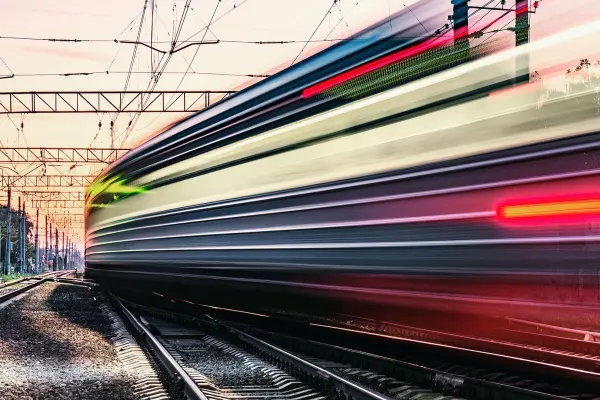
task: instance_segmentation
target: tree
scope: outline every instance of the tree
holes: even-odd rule
[[[17,245],[19,238],[19,218],[16,210],[11,208],[11,241],[13,244],[11,254],[11,264],[16,265],[19,253],[19,248]],[[2,268],[4,269],[6,244],[6,223],[8,210],[8,206],[0,206],[0,226],[2,226],[2,239],[0,242],[1,247],[0,250],[1,255],[0,260],[2,264]],[[26,215],[26,258],[32,257],[34,253],[33,236],[33,221]]]

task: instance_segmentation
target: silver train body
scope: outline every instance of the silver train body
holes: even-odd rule
[[[231,298],[242,292],[253,306],[292,299],[314,299],[452,311],[457,310],[532,317],[538,313],[596,309],[600,299],[600,218],[591,212],[571,221],[534,218],[521,223],[503,219],[497,212],[503,202],[570,197],[592,199],[600,190],[600,119],[597,88],[581,85],[547,95],[548,91],[532,84],[505,88],[502,84],[529,71],[514,67],[515,61],[526,55],[540,71],[551,71],[566,61],[583,59],[582,49],[593,49],[600,31],[600,23],[592,23],[516,48],[508,48],[438,71],[433,74],[272,127],[266,124],[219,146],[204,145],[206,150],[183,158],[171,157],[159,146],[196,130],[205,129],[207,113],[216,113],[212,121],[227,122],[228,115],[215,107],[179,123],[115,167],[104,172],[88,196],[86,259],[88,273],[99,279],[129,281],[189,301],[205,296]],[[161,161],[150,168],[126,165],[149,153]],[[108,193],[118,199],[101,205],[97,199]],[[140,172],[130,178],[121,178],[133,170]],[[224,108],[235,97],[218,103]]]

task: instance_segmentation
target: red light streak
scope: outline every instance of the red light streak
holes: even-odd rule
[[[451,38],[434,38],[426,41],[418,45],[402,50],[372,61],[335,76],[318,83],[303,90],[302,97],[307,99],[333,87],[341,84],[368,73],[405,59],[436,47],[439,47],[454,40]],[[467,34],[466,30],[457,36],[458,38]]]
[[[529,11],[527,2],[525,5],[520,7],[517,9],[516,10],[516,15],[519,15]]]
[[[600,216],[600,195],[595,197],[575,198],[552,199],[533,201],[527,201],[507,203],[499,205],[496,211],[497,218],[508,220],[516,219],[561,218],[565,218],[570,219],[579,217]]]

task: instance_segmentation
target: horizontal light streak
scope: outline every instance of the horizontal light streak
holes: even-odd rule
[[[505,110],[498,107],[491,108],[487,97],[423,116],[372,129],[358,134],[341,137],[335,140],[269,157],[199,176],[158,188],[130,199],[118,202],[113,206],[98,211],[97,218],[115,216],[104,221],[102,225],[117,221],[127,217],[132,218],[153,212],[163,212],[169,209],[225,200],[229,198],[241,197],[331,182],[442,161],[578,135],[599,129],[600,121],[587,118],[590,110],[584,107],[571,114],[555,126],[547,127],[543,125],[545,109],[537,110],[533,101],[522,99],[526,104],[507,103],[503,105]],[[517,105],[528,106],[525,120],[517,121],[511,112]],[[451,147],[445,146],[447,135],[453,135],[462,128],[463,133]],[[479,124],[482,120],[495,125],[482,137],[474,138],[481,134]],[[462,120],[450,125],[441,125],[451,115]],[[518,130],[522,124],[536,122],[529,131]],[[417,145],[427,147],[421,152],[409,151]],[[176,201],[172,201],[172,193],[178,193]],[[472,119],[473,114],[480,117],[480,122]],[[397,136],[399,131],[413,134]],[[397,148],[399,152],[391,153],[390,148]],[[361,164],[355,162],[362,157]],[[340,167],[331,168],[332,164]]]
[[[114,234],[155,228],[221,220],[227,220],[250,217],[288,213],[339,207],[360,205],[372,203],[391,201],[450,194],[462,193],[472,191],[535,183],[572,178],[580,178],[600,174],[600,169],[539,176],[535,177],[464,186],[403,194],[368,198],[364,199],[324,203],[297,207],[291,207],[236,214],[230,214],[216,217],[200,218],[190,220],[164,223],[124,229],[98,234],[89,234],[87,241],[97,238]],[[217,206],[201,206],[191,210],[181,211],[177,210],[154,216],[147,216],[133,221],[179,214],[185,212],[199,211],[247,203],[244,201],[235,201]],[[476,218],[489,216],[486,214],[472,213],[455,215],[464,215],[464,218]],[[259,200],[264,201],[286,197],[286,195],[271,195]],[[537,155],[553,155],[554,151],[538,153]],[[490,216],[496,215],[496,211],[482,211]],[[344,188],[344,185],[337,185],[327,190]],[[503,163],[508,158],[503,158],[498,161]],[[576,150],[571,147],[564,151]],[[303,195],[312,191],[302,191]],[[414,175],[409,173],[407,179]],[[355,186],[354,183],[347,186]],[[112,225],[117,226],[123,223]],[[323,190],[315,190],[319,192]]]
[[[182,301],[190,304],[209,308],[219,310],[227,311],[231,312],[240,313],[257,316],[266,318],[270,318],[270,316],[263,314],[245,311],[215,306],[197,303],[192,302],[187,300],[179,299]]]
[[[233,250],[284,250],[303,249],[307,250],[332,249],[377,248],[403,248],[444,247],[500,245],[523,244],[540,244],[596,242],[600,241],[600,235],[591,235],[589,236],[551,237],[546,237],[487,239],[475,239],[448,241],[426,241],[382,242],[356,242],[334,243],[305,243],[258,245],[211,246],[179,247],[152,248],[96,251],[88,251],[87,255],[118,253],[155,252],[190,251]]]
[[[500,206],[497,211],[497,215],[501,218],[507,219],[520,218],[536,218],[541,217],[564,216],[600,215],[600,199],[591,199],[587,200],[582,200],[560,201],[543,203],[507,205]]]
[[[134,218],[139,218],[150,212],[164,212],[171,208],[193,206],[198,200],[188,201],[184,199],[177,203],[171,204],[158,204],[162,201],[161,199],[157,200],[156,193],[153,198],[151,193],[148,201],[155,202],[155,207],[148,207],[140,211],[138,200],[130,201],[124,200],[116,204],[124,206],[122,210],[108,208],[103,210],[98,210],[99,216],[105,216],[104,220],[91,229],[92,232],[98,229],[112,225],[112,223],[118,222],[127,217]],[[552,40],[545,39],[541,41],[524,46],[520,49],[516,49],[517,53],[525,51],[526,52],[545,48],[550,45],[559,44],[578,36],[584,35],[596,30],[600,27],[599,23],[595,23],[574,29],[567,32],[566,37],[560,36],[555,36],[551,37]],[[465,73],[465,71],[477,68],[496,62],[504,60],[507,56],[506,54],[502,53],[503,54],[491,56],[481,63],[478,61],[467,65],[460,73],[461,76],[470,75]],[[204,201],[208,202],[212,201],[209,195]],[[408,85],[407,85],[397,89],[407,90]],[[373,102],[373,97],[365,100],[366,101]],[[132,206],[126,210],[125,204]],[[420,85],[424,85],[422,81],[417,81]],[[443,75],[448,79],[450,75]],[[515,55],[509,52],[511,57]],[[427,162],[432,162],[437,160],[430,160]],[[453,74],[458,74],[455,70]],[[339,113],[340,109],[335,111]],[[444,132],[435,132],[439,134]],[[387,91],[385,95],[389,95]],[[277,182],[281,182],[281,180],[277,180]],[[552,138],[545,138],[548,140]],[[389,91],[394,92],[395,90]],[[210,176],[211,174],[206,175]]]
[[[117,243],[153,240],[211,236],[213,235],[218,236],[232,234],[246,234],[268,232],[282,232],[287,231],[336,228],[386,225],[411,223],[416,222],[430,222],[482,218],[490,218],[495,216],[494,212],[490,211],[488,212],[458,213],[454,214],[436,215],[413,217],[355,221],[331,223],[322,223],[269,227],[242,229],[234,229],[230,230],[185,234],[144,237],[129,239],[122,239],[98,243],[88,247],[88,249],[98,246]]]

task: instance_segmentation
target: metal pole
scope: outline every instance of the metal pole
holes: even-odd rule
[[[48,217],[46,214],[45,219],[45,238],[44,257],[44,261],[42,264],[42,273],[46,271],[48,259]]]
[[[34,274],[39,274],[39,259],[40,255],[39,248],[39,209],[36,209],[36,218],[35,241],[35,245],[34,266]]]
[[[23,199],[23,203],[22,224],[22,239],[23,239],[21,244],[22,246],[22,266],[21,270],[23,274],[29,272],[28,269],[26,253],[27,228],[26,205],[25,199]]]
[[[63,230],[62,237],[62,256],[61,269],[66,269],[66,260],[65,241],[65,234]]]
[[[6,223],[7,227],[6,251],[5,262],[5,274],[8,275],[10,274],[11,266],[11,219],[12,215],[11,206],[11,189],[9,186],[8,191],[7,217]]]
[[[468,58],[469,56],[469,40],[468,9],[469,11],[468,2],[470,0],[451,0],[451,4],[453,5],[453,16],[452,18],[454,34],[454,47],[457,52],[459,62]]]
[[[14,272],[21,273],[22,273],[22,259],[23,257],[22,250],[22,205],[21,196],[19,196],[18,199],[18,226],[19,224],[18,233],[18,257],[16,271]]]
[[[53,231],[52,222],[50,222],[49,239],[49,260],[51,264],[52,265],[53,255]],[[53,268],[51,267],[53,266],[49,266],[49,268]]]
[[[54,271],[58,270],[58,255],[59,241],[59,237],[58,230],[59,229],[55,228],[55,253],[53,263],[53,271]]]
[[[528,0],[516,0],[515,13],[515,45],[518,46],[529,43],[530,28],[529,23],[529,15]],[[529,54],[523,54],[516,57],[516,83],[528,83],[530,79],[529,65],[530,63]]]

